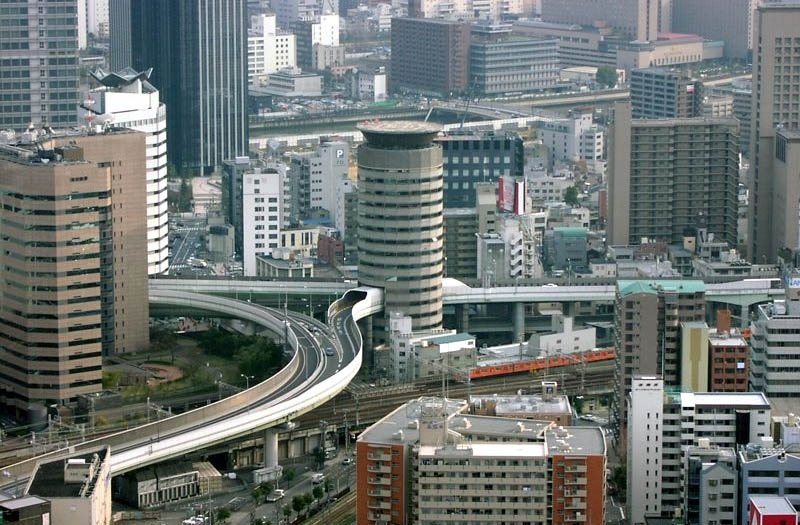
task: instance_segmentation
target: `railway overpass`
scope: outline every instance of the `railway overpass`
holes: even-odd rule
[[[285,332],[289,344],[294,351],[288,364],[272,377],[238,394],[200,408],[132,429],[82,443],[28,460],[4,467],[5,477],[0,478],[0,486],[7,488],[25,483],[38,459],[52,459],[92,450],[104,445],[112,447],[111,474],[116,475],[283,424],[323,404],[345,389],[360,368],[363,354],[362,338],[355,321],[381,311],[383,300],[381,291],[374,289],[352,290],[328,308],[328,325],[295,313],[283,317],[278,311],[246,302],[188,292],[152,289],[149,294],[151,303],[194,307],[211,312],[219,312],[256,323],[283,337]],[[323,348],[335,348],[334,356],[327,356]]]
[[[444,279],[444,305],[508,303],[539,303],[589,301],[614,302],[617,285],[609,284],[599,284],[520,286],[498,286],[490,288],[472,287],[453,279]],[[150,290],[173,290],[216,295],[246,297],[250,299],[271,295],[278,303],[281,297],[312,295],[340,295],[359,286],[356,280],[326,281],[283,281],[261,280],[251,278],[239,279],[218,278],[214,279],[183,279],[159,278],[150,281]],[[776,287],[777,279],[745,279],[736,281],[706,283],[706,297],[709,302],[742,306],[750,306],[784,296],[783,287]]]
[[[535,315],[525,305],[538,305],[547,310],[558,309],[585,322],[607,321],[615,299],[616,285],[605,279],[591,285],[585,281],[580,284],[500,286],[490,288],[472,287],[453,279],[445,279],[443,294],[444,305],[455,319],[452,326],[462,332],[469,332],[479,336],[488,344],[524,340],[526,334],[546,329],[550,326],[549,315]],[[151,281],[151,289],[182,290],[227,296],[238,296],[266,304],[282,304],[287,301],[300,309],[306,304],[311,304],[314,294],[342,293],[357,286],[356,281],[268,281],[248,279],[178,279],[160,278]],[[749,320],[748,311],[755,305],[783,297],[784,291],[776,278],[706,283],[706,299],[710,315],[718,309],[730,309],[743,328]],[[591,304],[588,310],[580,305]],[[596,305],[602,305],[603,315],[597,314],[602,309]]]

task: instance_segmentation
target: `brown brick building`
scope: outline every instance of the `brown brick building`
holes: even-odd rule
[[[749,359],[750,347],[742,333],[736,329],[721,330],[720,328],[709,331],[709,390],[713,392],[747,392],[750,372]]]
[[[469,54],[471,33],[470,24],[464,21],[436,19],[392,18],[391,47],[392,51],[390,77],[392,91],[401,91],[406,90],[447,96],[451,93],[458,93],[466,90],[469,83]]]
[[[41,410],[46,404],[72,402],[78,395],[101,390],[103,354],[136,350],[149,344],[146,244],[145,134],[126,132],[49,138],[30,147],[0,146],[0,350],[0,402],[20,415]]]

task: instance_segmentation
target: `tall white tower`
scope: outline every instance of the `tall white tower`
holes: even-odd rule
[[[127,128],[146,133],[146,144],[147,166],[145,175],[147,186],[147,249],[148,275],[165,274],[169,266],[167,163],[167,118],[165,105],[161,103],[158,90],[148,82],[151,70],[140,72],[127,68],[116,73],[108,73],[100,69],[90,73],[100,85],[94,88],[84,102],[84,109],[92,116],[94,124],[120,128]]]
[[[659,515],[661,511],[661,477],[663,444],[661,439],[663,428],[664,385],[661,377],[651,376],[636,376],[632,380],[628,403],[627,478],[627,495],[629,522],[633,525],[645,523],[645,515]]]

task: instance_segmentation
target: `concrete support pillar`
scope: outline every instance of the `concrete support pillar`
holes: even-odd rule
[[[571,301],[566,303],[562,303],[562,312],[564,316],[571,317],[576,317],[577,312],[578,308],[576,302]]]
[[[518,302],[513,304],[512,309],[513,331],[513,341],[516,342],[524,341],[525,333],[525,307],[524,303]]]
[[[266,429],[264,436],[264,468],[275,468],[278,464],[278,432],[272,429]]]
[[[373,347],[374,343],[373,336],[373,316],[368,316],[358,322],[360,328],[363,336],[363,349],[364,353],[362,366],[362,370],[367,370],[372,374],[374,366],[374,354]]]
[[[459,304],[455,306],[456,318],[456,326],[457,330],[461,333],[465,333],[469,332],[469,304]]]

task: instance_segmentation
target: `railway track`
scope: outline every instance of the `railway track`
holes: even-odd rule
[[[441,396],[441,377],[428,381],[415,383],[404,388],[393,387],[375,389],[361,393],[343,392],[332,401],[296,419],[299,428],[317,428],[321,419],[340,428],[345,424],[345,416],[350,429],[376,421],[393,409],[411,399],[426,395]],[[534,393],[539,392],[539,383],[546,380],[559,382],[559,392],[571,395],[577,395],[611,389],[613,381],[614,362],[609,362],[586,368],[582,382],[579,372],[572,367],[565,367],[557,373],[515,374],[516,375],[475,380],[468,384],[449,381],[447,385],[447,397],[467,399],[470,395],[503,394],[512,394],[520,390]]]
[[[305,525],[338,525],[344,523],[355,523],[356,505],[356,492],[353,490],[341,498],[334,504],[324,509],[313,516],[301,522],[296,522]],[[350,516],[352,516],[352,520],[344,521]]]
[[[426,395],[440,396],[442,391],[441,376],[410,384],[368,389],[361,391],[344,391],[332,401],[300,417],[295,421],[299,429],[317,428],[322,419],[337,428],[344,428],[346,419],[347,426],[352,429],[373,423],[395,408],[411,399]],[[520,390],[527,392],[538,392],[540,381],[558,381],[560,392],[573,395],[612,388],[614,362],[600,362],[586,366],[582,382],[578,365],[552,369],[548,375],[541,370],[531,373],[520,373],[511,375],[473,380],[468,384],[447,379],[447,397],[467,399],[470,395],[512,394]],[[17,438],[0,448],[0,464],[12,463],[33,456],[31,444]],[[110,432],[93,433],[75,440],[79,442],[100,437]]]

